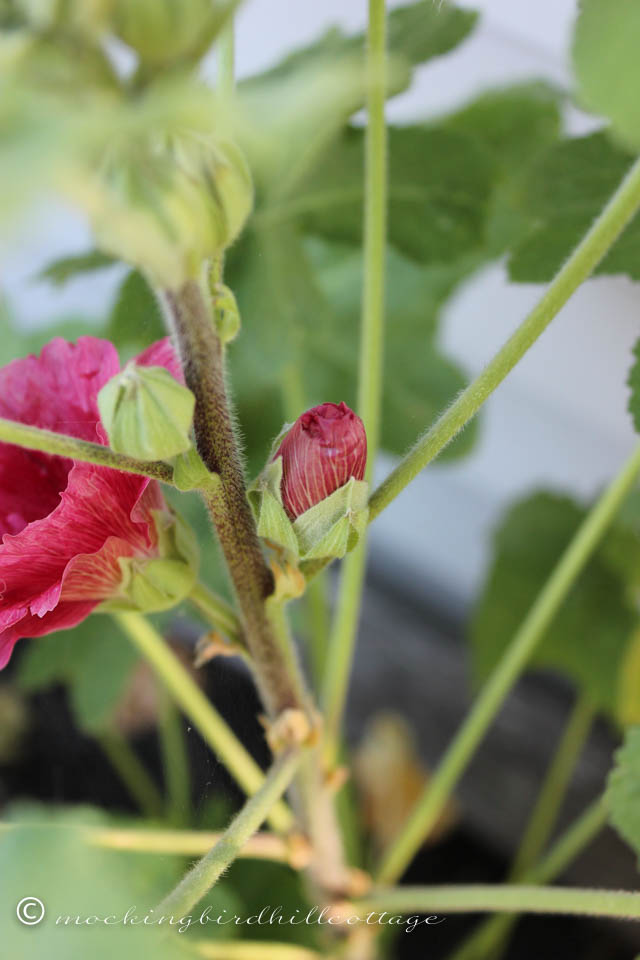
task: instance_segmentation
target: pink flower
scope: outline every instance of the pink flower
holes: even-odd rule
[[[282,441],[273,458],[283,457],[283,472],[281,490],[284,507],[290,519],[294,519],[347,483],[351,476],[360,481],[364,477],[367,454],[367,440],[362,420],[343,402],[339,404],[327,402],[308,410],[297,419]]]
[[[155,556],[158,541],[151,511],[168,509],[158,483],[147,478],[0,443],[0,668],[6,665],[18,638],[41,636],[79,623],[118,589],[123,575],[118,558]],[[27,356],[0,369],[0,416],[106,445],[107,439],[98,414],[97,395],[102,386],[121,369],[116,349],[110,342],[89,336],[81,337],[75,345],[56,337],[37,356]],[[142,365],[165,366],[177,379],[181,379],[178,363],[168,340],[160,341],[142,353],[135,361]]]

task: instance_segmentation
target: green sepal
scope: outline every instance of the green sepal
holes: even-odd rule
[[[188,450],[176,456],[173,461],[173,482],[177,489],[184,492],[203,487],[209,480],[211,475],[208,469],[200,457],[193,444]]]
[[[100,605],[99,612],[130,611],[145,613],[159,612],[172,608],[187,598],[193,590],[198,576],[199,554],[197,539],[192,529],[178,513],[168,511],[153,511],[153,520],[156,531],[158,555],[148,558],[143,556],[121,557],[118,561],[122,577],[117,593]]]
[[[176,381],[164,367],[142,366],[130,363],[118,374],[108,381],[98,394],[98,405],[103,426],[107,432],[111,448],[117,452],[148,461],[169,458],[188,450],[192,443],[190,435],[195,399],[191,391]]]
[[[282,469],[282,457],[268,463],[249,490],[248,496],[256,518],[259,535],[285,549],[296,562],[310,559],[327,558],[341,558],[355,546],[368,521],[368,484],[352,477],[348,482],[325,499],[300,515],[292,523],[283,507],[281,493]]]
[[[268,463],[249,489],[248,496],[256,519],[258,535],[284,548],[297,560],[299,556],[299,548],[293,525],[283,508],[281,493],[282,469],[282,457]]]
[[[352,477],[346,484],[299,516],[293,524],[302,560],[331,557],[341,558],[355,546],[361,534],[366,527],[368,518],[368,484]]]

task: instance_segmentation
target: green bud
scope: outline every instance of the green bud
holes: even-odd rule
[[[116,152],[104,159],[99,177],[87,184],[76,185],[76,196],[89,212],[99,247],[138,267],[163,288],[176,289],[199,274],[203,260],[218,256],[239,234],[251,209],[253,196],[251,178],[242,154],[233,144],[193,135],[170,137],[130,145],[125,155]]]
[[[241,322],[240,314],[235,296],[229,287],[221,283],[215,283],[212,287],[212,294],[215,323],[219,338],[223,344],[230,342],[235,339],[240,330]]]
[[[191,446],[190,432],[195,402],[193,394],[174,379],[164,367],[139,366],[132,362],[105,384],[98,394],[98,405],[102,422],[113,450],[143,460],[167,459],[185,451]]]
[[[210,473],[193,445],[187,451],[176,456],[173,461],[173,483],[180,490],[185,492],[202,487],[210,478]]]
[[[197,579],[199,560],[197,541],[192,530],[179,515],[170,510],[154,511],[154,519],[158,540],[157,555],[149,556],[120,557],[118,561],[123,576],[117,593],[99,607],[102,612],[122,611],[133,611],[145,613],[157,612],[172,608],[187,598],[194,588]]]
[[[269,462],[249,490],[249,498],[256,520],[259,535],[282,548],[296,561],[325,558],[340,558],[354,548],[367,524],[368,516],[368,483],[352,477],[341,487],[291,521],[283,506],[281,489],[282,481],[282,456]]]
[[[143,64],[156,68],[183,60],[187,62],[197,58],[206,51],[235,4],[218,0],[115,0],[113,14],[113,31],[126,43],[136,50]]]

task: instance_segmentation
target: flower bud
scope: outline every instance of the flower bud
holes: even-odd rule
[[[282,458],[282,478],[281,489],[283,506],[292,521],[347,483],[352,476],[360,482],[364,477],[367,453],[366,435],[362,421],[344,402],[337,404],[327,402],[313,408],[302,414],[284,437],[272,459]]]
[[[113,450],[143,460],[167,459],[188,450],[191,445],[190,431],[195,403],[194,395],[176,380],[163,366],[139,366],[131,362],[119,373],[108,381],[98,394],[97,400],[102,422]]]
[[[249,498],[256,517],[259,535],[277,546],[296,561],[340,557],[353,548],[366,525],[368,516],[368,486],[363,480],[366,462],[366,437],[362,421],[344,404],[325,403],[302,414],[293,426],[286,428],[274,444],[275,452],[249,491]]]
[[[113,28],[115,33],[138,53],[142,62],[155,69],[182,60],[188,60],[198,56],[207,49],[232,8],[232,3],[216,0],[114,0],[113,15]]]
[[[199,273],[203,261],[218,255],[235,240],[243,226],[252,206],[253,192],[250,174],[242,154],[234,144],[193,135],[145,140],[125,151],[115,151],[103,160],[99,173],[86,183],[69,184],[69,190],[88,210],[99,247],[136,266],[163,288],[176,289]]]

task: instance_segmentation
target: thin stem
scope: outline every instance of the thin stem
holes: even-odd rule
[[[508,693],[524,669],[533,651],[634,484],[640,470],[640,446],[637,446],[616,477],[593,506],[569,544],[464,721],[406,825],[387,853],[380,868],[379,877],[382,882],[391,883],[400,876],[431,830],[443,807]]]
[[[166,293],[170,323],[175,332],[187,384],[195,396],[194,430],[199,454],[212,475],[210,481],[202,493],[215,525],[239,604],[245,638],[253,659],[252,666],[262,698],[272,719],[287,708],[301,708],[281,651],[274,637],[265,609],[265,601],[273,591],[273,577],[264,560],[257,534],[254,519],[246,495],[241,459],[234,432],[231,412],[226,390],[222,347],[199,284],[191,280],[178,291]]]
[[[369,14],[367,36],[367,99],[368,117],[365,145],[364,267],[359,372],[358,408],[367,432],[368,458],[365,479],[371,481],[379,443],[383,363],[386,223],[387,211],[387,139],[385,117],[386,73],[386,15],[385,0],[369,0]],[[339,737],[355,646],[366,567],[367,534],[363,534],[360,543],[344,562],[333,628],[329,642],[322,698],[326,722],[325,757],[329,765],[334,764],[339,750]]]
[[[264,775],[253,759],[192,678],[161,636],[143,616],[133,613],[118,613],[113,615],[126,634],[149,662],[158,677],[188,718],[192,721],[210,747],[220,758],[236,781],[249,795],[255,793],[264,784]],[[293,819],[289,810],[282,804],[274,808],[270,820],[276,830],[287,831],[292,827]]]
[[[148,817],[159,818],[163,817],[164,807],[160,791],[143,765],[127,739],[114,729],[103,731],[97,735],[98,742],[130,795],[136,802],[142,812]]]
[[[198,582],[188,597],[193,604],[213,628],[220,631],[231,641],[239,642],[241,638],[241,628],[236,614],[231,605],[212,591],[204,583]]]
[[[320,685],[324,676],[326,653],[330,630],[330,623],[328,593],[328,579],[326,573],[321,573],[308,583],[305,593],[307,620],[307,635],[309,639],[309,656],[311,673],[317,689]]]
[[[526,872],[537,859],[548,842],[569,784],[592,725],[595,712],[590,700],[583,695],[579,695],[571,712],[568,722],[549,767],[523,836],[508,877],[509,881],[516,881]]]
[[[187,947],[200,957],[210,960],[322,960],[322,955],[313,950],[295,944],[253,940],[216,942],[211,940],[188,941]]]
[[[195,856],[204,855],[221,839],[223,833],[210,831],[173,829],[93,827],[79,827],[55,824],[61,829],[80,829],[83,841],[88,845],[103,849],[148,854]],[[242,857],[286,863],[294,869],[300,869],[308,864],[310,851],[303,836],[296,836],[289,839],[268,832],[260,832],[250,839],[238,855]],[[0,834],[15,828],[16,823],[0,823]]]
[[[83,462],[91,463],[122,471],[143,475],[171,484],[173,480],[173,470],[170,465],[161,461],[141,461],[113,451],[108,447],[63,434],[5,419],[0,417],[0,442],[14,444],[28,449],[35,450]]]
[[[401,887],[375,891],[364,900],[353,905],[355,914],[362,915],[371,911],[385,910],[394,913],[426,913],[431,915],[455,913],[495,912],[516,913],[572,914],[635,920],[640,919],[640,893],[614,890],[559,887],[542,887],[523,885],[453,885],[449,886]]]
[[[298,750],[291,750],[277,757],[260,790],[249,799],[214,846],[185,876],[177,886],[161,903],[158,910],[167,915],[182,916],[194,907],[211,888],[233,861],[251,837],[260,827],[277,801],[290,784],[303,754]]]
[[[165,779],[165,787],[167,795],[167,815],[169,822],[178,827],[183,826],[189,822],[191,799],[191,790],[190,769],[181,717],[171,696],[163,685],[158,684],[158,690],[160,703],[159,716],[159,735]]]
[[[427,431],[371,496],[370,503],[370,520],[374,519],[456,435],[475,415],[483,404],[538,338],[582,282],[588,278],[640,207],[640,158],[633,165],[599,216],[554,279],[536,306],[479,375]]]
[[[608,811],[603,799],[599,797],[567,830],[556,842],[546,856],[521,876],[520,883],[547,883],[559,876],[605,826],[608,818]],[[518,919],[517,915],[499,915],[485,919],[449,960],[488,960],[493,950],[503,942]]]
[[[218,61],[218,88],[222,97],[226,99],[232,94],[235,86],[235,49],[234,20],[231,15],[219,34],[217,49]]]

